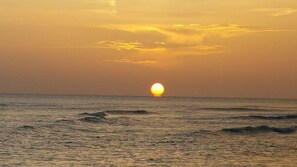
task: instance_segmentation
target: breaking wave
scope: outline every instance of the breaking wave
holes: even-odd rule
[[[73,124],[76,122],[73,120],[62,119],[60,120],[55,121],[55,123],[64,124]]]
[[[278,128],[274,127],[270,127],[265,125],[260,125],[262,126],[253,127],[249,126],[243,127],[229,128],[225,128],[221,130],[225,132],[236,133],[258,133],[271,132],[284,133],[282,134],[292,133],[296,131],[297,127],[297,126],[293,127]]]
[[[82,113],[78,115],[94,116],[93,117],[105,118],[107,115],[105,112],[97,112],[95,113]]]
[[[106,110],[108,111],[103,111],[92,113],[87,113],[87,112],[79,114],[79,115],[84,116],[91,116],[95,117],[104,118],[109,114],[114,115],[140,115],[147,114],[151,113],[145,110]]]

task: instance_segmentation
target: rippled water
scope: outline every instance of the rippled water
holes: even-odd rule
[[[5,166],[295,166],[297,162],[297,100],[232,99],[214,98],[171,98],[91,96],[56,96],[34,95],[0,95],[0,165]],[[93,115],[99,112],[99,116]],[[105,118],[102,113],[106,114]]]

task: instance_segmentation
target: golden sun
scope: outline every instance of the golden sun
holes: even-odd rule
[[[151,88],[151,93],[156,97],[161,97],[164,92],[164,86],[160,83],[156,83],[152,85]]]

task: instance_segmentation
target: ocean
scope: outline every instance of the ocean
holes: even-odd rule
[[[297,100],[289,99],[255,99],[233,98],[201,98],[179,97],[163,97],[159,98],[149,97],[107,96],[78,96],[56,95],[19,95],[1,94],[0,99],[0,166],[146,166],[168,166],[172,167],[191,166],[297,166]]]

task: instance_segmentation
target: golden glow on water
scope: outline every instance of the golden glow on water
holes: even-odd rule
[[[297,110],[297,100],[226,98],[199,98],[191,97],[149,98],[133,96],[84,96],[18,95],[0,94],[0,125],[1,129],[0,138],[0,163],[9,166],[16,166],[16,164],[24,164],[24,166],[67,166],[108,166],[112,164],[116,166],[168,166],[172,167],[195,166],[232,166],[296,166],[297,158],[297,133],[289,130],[295,130],[296,120],[288,118],[296,114]],[[255,107],[257,111],[258,118],[253,117]]]
[[[163,85],[160,83],[156,83],[152,85],[151,88],[151,93],[156,97],[161,97],[165,90]]]

